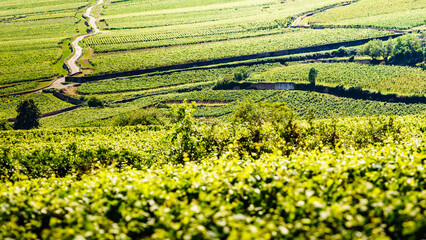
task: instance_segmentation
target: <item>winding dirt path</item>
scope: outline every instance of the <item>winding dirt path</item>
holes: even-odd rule
[[[98,34],[103,32],[98,29],[96,23],[96,18],[90,15],[93,9],[93,6],[88,8],[84,14],[85,17],[89,18],[89,25],[94,29],[91,33],[77,37],[71,44],[72,46],[74,55],[67,61],[67,65],[69,66],[70,74],[71,75],[82,72],[80,68],[77,64],[77,60],[82,56],[83,51],[82,47],[79,46],[79,44],[84,38]],[[99,0],[97,4],[98,5],[104,4],[104,0]]]
[[[73,75],[81,72],[80,66],[77,65],[77,60],[81,57],[83,53],[83,49],[79,44],[84,38],[89,37],[95,35],[99,33],[105,33],[105,31],[100,31],[97,27],[96,22],[96,18],[90,15],[93,9],[93,6],[89,7],[83,15],[89,19],[89,24],[93,30],[91,33],[77,37],[71,44],[73,51],[72,57],[65,61],[69,69],[69,75]],[[65,85],[66,77],[60,77],[53,82],[48,88],[59,89],[64,89],[76,85],[74,84]],[[104,3],[104,0],[99,0],[96,5],[100,5]]]

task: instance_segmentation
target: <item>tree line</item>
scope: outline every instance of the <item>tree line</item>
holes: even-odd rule
[[[361,47],[358,52],[359,55],[367,55],[371,57],[374,61],[378,61],[379,58],[382,58],[385,63],[388,64],[403,65],[414,66],[418,64],[424,66],[426,55],[426,49],[425,42],[423,42],[414,35],[406,35],[397,38],[388,40],[389,41],[373,40],[371,41]]]

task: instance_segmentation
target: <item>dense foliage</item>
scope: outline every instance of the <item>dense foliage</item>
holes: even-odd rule
[[[193,109],[178,107],[173,116],[171,124],[167,128],[160,131],[142,131],[147,129],[142,127],[84,129],[55,130],[33,131],[27,132],[19,131],[2,133],[3,143],[1,148],[2,154],[2,173],[3,179],[19,179],[23,176],[33,178],[55,176],[63,176],[74,173],[86,173],[94,168],[115,164],[120,166],[127,165],[137,167],[157,163],[174,162],[173,158],[167,159],[168,153],[175,152],[171,155],[180,155],[197,153],[198,158],[190,157],[198,160],[211,155],[218,156],[225,151],[229,144],[234,144],[242,155],[257,153],[256,158],[263,152],[270,152],[278,149],[286,153],[291,153],[295,149],[312,149],[321,148],[325,146],[332,147],[339,145],[349,148],[353,147],[358,148],[365,147],[375,143],[381,143],[389,138],[398,141],[415,137],[424,131],[424,116],[412,117],[363,119],[356,122],[352,120],[340,120],[334,123],[326,120],[314,121],[310,116],[308,125],[295,120],[289,109],[281,103],[270,104],[270,103],[253,104],[249,102],[238,107],[232,122],[219,124],[206,122],[201,124],[192,118]],[[195,148],[188,147],[191,151],[182,150],[182,144],[189,144]],[[181,136],[190,133],[187,138],[192,140],[180,141]],[[403,120],[409,125],[403,127]]]
[[[200,164],[171,165],[155,168],[117,172],[113,170],[102,171],[94,176],[83,177],[79,182],[71,178],[30,181],[24,181],[13,184],[0,184],[2,202],[0,235],[4,238],[74,238],[79,236],[91,239],[102,238],[130,239],[147,237],[156,239],[173,238],[264,239],[325,238],[330,237],[348,239],[358,238],[393,239],[421,239],[424,235],[425,220],[424,211],[424,168],[422,155],[417,153],[417,145],[399,146],[392,144],[387,146],[364,150],[330,151],[297,154],[288,158],[272,154],[264,155],[257,161],[227,157],[214,161],[207,161]]]
[[[122,239],[147,238],[161,239],[168,238],[245,238],[258,239],[331,238],[419,239],[424,237],[425,219],[425,179],[424,162],[426,154],[425,143],[425,116],[325,121],[294,122],[293,131],[298,133],[296,141],[284,141],[288,128],[274,128],[290,118],[275,118],[277,111],[260,111],[264,109],[285,109],[284,106],[263,104],[256,112],[264,116],[253,122],[237,117],[245,115],[244,111],[236,115],[237,120],[233,125],[199,123],[191,117],[191,107],[180,106],[176,110],[173,125],[168,129],[148,129],[144,127],[69,129],[65,130],[1,132],[2,176],[8,176],[0,186],[0,237],[5,238],[118,238]],[[28,181],[27,178],[42,178]]]
[[[380,40],[373,40],[362,46],[358,54],[371,56],[375,61],[378,57],[382,57],[386,64],[387,62],[398,65],[405,65],[414,66],[419,63],[424,62],[426,54],[426,49],[424,45],[420,39],[413,35],[407,35],[396,38],[398,39],[383,42]]]
[[[414,65],[421,62],[425,61],[426,57],[426,46],[418,39],[414,35],[410,35],[397,38],[395,46],[391,56],[391,63],[395,64],[408,65]]]

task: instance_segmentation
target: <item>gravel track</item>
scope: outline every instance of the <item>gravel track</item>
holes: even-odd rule
[[[96,18],[90,15],[93,9],[93,6],[88,8],[84,14],[85,17],[89,18],[89,24],[92,28],[93,30],[91,33],[84,35],[78,37],[71,43],[74,54],[73,55],[67,62],[68,65],[70,69],[70,75],[73,75],[81,72],[81,68],[77,65],[77,61],[82,55],[83,51],[82,47],[79,46],[79,44],[84,38],[98,34],[103,32],[98,29],[96,23]],[[99,0],[100,1],[96,5],[100,5],[104,3],[104,0]]]

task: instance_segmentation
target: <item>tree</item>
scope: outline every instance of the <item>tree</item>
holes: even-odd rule
[[[424,59],[424,51],[422,46],[422,42],[416,37],[412,35],[406,35],[400,37],[396,39],[396,43],[393,50],[390,62],[393,64],[404,65],[409,65],[413,66],[418,63],[422,62]]]
[[[375,60],[383,55],[383,42],[380,40],[375,39],[370,41],[361,47],[359,54],[363,55],[367,55],[371,57],[373,61],[374,60]]]
[[[276,126],[283,125],[283,123],[294,117],[291,111],[285,103],[276,103],[260,102],[256,103],[251,100],[246,100],[240,104],[235,111],[232,117],[232,122],[237,123],[246,124],[254,126],[262,126],[265,122],[269,122]]]
[[[41,113],[39,109],[35,103],[33,99],[26,99],[28,100],[24,100],[18,105],[16,110],[18,114],[15,121],[14,125],[14,129],[29,129],[38,128],[39,126],[39,120],[41,116]]]
[[[311,85],[315,86],[316,82],[316,79],[318,72],[315,68],[311,68],[309,72],[309,81]]]
[[[275,130],[279,137],[279,138],[284,140],[286,144],[292,145],[296,146],[299,142],[300,133],[299,128],[295,120],[295,116],[285,103],[276,103],[260,102],[256,103],[250,100],[247,100],[238,106],[232,117],[232,122],[247,125],[250,132],[250,137],[246,138],[244,143],[242,143],[249,152],[259,152],[259,149],[255,149],[256,144],[271,140],[272,137],[265,126],[270,125]],[[266,148],[266,145],[262,146]]]
[[[171,159],[178,163],[182,163],[188,161],[193,161],[199,159],[202,154],[203,154],[201,136],[198,130],[198,122],[194,118],[193,114],[196,108],[196,103],[188,104],[185,99],[184,102],[177,106],[173,107],[173,113],[172,111],[171,121],[174,125],[173,129],[169,138],[174,146],[171,149],[170,155],[170,159]]]
[[[395,42],[391,39],[383,43],[383,47],[382,56],[386,64],[388,62],[390,57],[391,57],[392,53],[394,50],[395,46]]]
[[[249,75],[247,71],[241,70],[243,71],[234,72],[234,79],[232,79],[238,82],[246,79]]]

